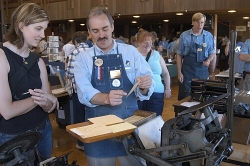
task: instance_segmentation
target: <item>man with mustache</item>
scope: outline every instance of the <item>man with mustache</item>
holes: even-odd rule
[[[134,114],[134,111],[138,109],[136,97],[140,100],[148,100],[153,92],[154,90],[153,74],[149,66],[134,46],[115,42],[112,38],[112,33],[114,30],[114,21],[110,13],[103,7],[95,7],[90,12],[87,18],[86,24],[88,29],[89,34],[91,34],[95,45],[91,48],[84,52],[79,54],[75,62],[75,66],[74,73],[76,82],[79,101],[86,106],[85,115],[86,120],[90,118],[112,114],[124,119]],[[89,166],[116,166],[116,156],[121,166],[128,166],[139,165],[131,161],[122,142],[106,139],[106,140],[85,144],[85,152]],[[135,92],[127,96],[133,85],[140,82],[134,91]]]

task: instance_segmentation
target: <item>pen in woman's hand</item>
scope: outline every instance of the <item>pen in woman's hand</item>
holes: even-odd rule
[[[30,93],[29,90],[28,92],[22,93],[22,95],[25,95]]]

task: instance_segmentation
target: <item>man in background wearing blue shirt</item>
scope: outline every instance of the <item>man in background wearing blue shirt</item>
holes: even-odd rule
[[[167,52],[167,47],[169,43],[166,39],[166,36],[162,36],[162,40],[160,42],[159,40],[159,45],[162,45],[163,47],[163,52]]]
[[[87,18],[86,24],[89,32],[92,36],[93,42],[96,44],[91,48],[83,52],[81,56],[77,56],[75,63],[74,73],[77,87],[77,92],[79,100],[81,103],[86,105],[85,119],[111,114],[115,115],[123,119],[133,115],[135,110],[138,109],[136,97],[140,100],[148,100],[153,92],[154,90],[154,82],[152,81],[153,75],[149,65],[134,46],[115,42],[112,38],[112,33],[114,30],[114,22],[111,14],[103,7],[95,7],[90,12]],[[138,165],[132,163],[121,141],[113,141],[107,138],[106,140],[85,144],[84,148],[88,163],[89,166],[115,166],[117,156],[120,166],[131,165],[129,166]],[[132,94],[128,95],[129,92],[135,83],[140,82]]]
[[[191,85],[191,80],[195,78],[200,79],[208,79],[209,75],[209,69],[210,63],[212,64],[215,56],[214,41],[212,34],[210,32],[203,30],[206,19],[205,15],[201,13],[195,13],[192,18],[192,25],[193,25],[192,29],[186,31],[182,33],[180,37],[177,54],[177,67],[178,71],[179,89],[178,100],[181,100],[190,95]]]
[[[244,72],[243,70],[243,76],[240,82],[240,84],[239,89],[241,90],[250,91],[250,39],[247,39],[244,44],[242,48],[241,49],[239,56],[239,60],[243,61],[244,63],[243,68]]]

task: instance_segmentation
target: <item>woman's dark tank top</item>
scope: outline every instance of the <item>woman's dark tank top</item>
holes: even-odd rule
[[[9,134],[13,134],[22,133],[28,130],[35,128],[44,122],[48,117],[48,113],[45,112],[40,106],[36,106],[36,107],[27,113],[24,114],[13,118],[9,120],[6,120],[2,117],[0,120],[0,132],[2,133]],[[24,93],[28,91],[28,89],[39,89],[42,87],[42,83],[40,77],[40,70],[37,62],[33,66],[19,82],[15,89],[13,90],[17,97],[17,98],[24,99],[30,97],[30,95],[22,95],[22,93]],[[10,66],[10,70],[8,74],[8,78],[9,82],[12,77],[18,70],[23,64],[24,60],[23,58],[6,47],[2,46],[0,48],[2,48],[5,53],[6,56]],[[11,111],[13,110],[9,110],[7,111]]]

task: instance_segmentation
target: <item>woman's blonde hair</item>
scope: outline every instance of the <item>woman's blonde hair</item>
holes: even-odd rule
[[[23,46],[24,42],[23,34],[21,30],[19,28],[19,23],[23,23],[24,26],[28,26],[28,25],[45,21],[49,21],[49,18],[43,9],[38,5],[34,3],[24,3],[15,9],[15,10],[12,14],[10,21],[11,26],[10,27],[7,34],[6,35],[6,39],[11,43],[20,48]]]

